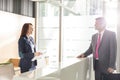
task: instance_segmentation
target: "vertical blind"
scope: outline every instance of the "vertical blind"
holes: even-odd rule
[[[13,13],[27,16],[31,17],[35,17],[35,11],[32,9],[36,9],[34,8],[35,4],[35,3],[29,0],[0,0],[0,10],[3,11],[9,12]]]

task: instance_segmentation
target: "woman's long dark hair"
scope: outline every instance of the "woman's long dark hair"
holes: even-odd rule
[[[29,28],[29,25],[33,25],[30,23],[25,23],[22,28],[22,29],[21,33],[20,38],[26,35]]]

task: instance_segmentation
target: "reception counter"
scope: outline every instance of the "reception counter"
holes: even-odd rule
[[[88,70],[89,60],[88,58],[84,58],[80,59],[74,58],[75,59],[70,59],[66,61],[60,62],[62,63],[57,63],[53,65],[54,64],[50,64],[43,67],[37,67],[37,69],[35,69],[35,70],[20,74],[21,75],[15,75],[13,78],[13,80],[86,80],[87,72]]]

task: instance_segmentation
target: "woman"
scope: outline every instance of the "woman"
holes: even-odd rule
[[[38,56],[42,53],[38,52],[36,52],[36,50],[33,38],[30,36],[32,34],[33,30],[33,25],[30,23],[25,23],[22,28],[21,34],[19,39],[18,44],[19,51],[20,61],[19,65],[20,67],[21,73],[29,71],[29,70],[34,69],[37,64],[37,62],[35,61],[33,62],[31,61],[34,56]]]

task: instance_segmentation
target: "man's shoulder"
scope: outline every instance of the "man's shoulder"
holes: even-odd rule
[[[109,34],[109,35],[114,34],[115,34],[115,32],[110,30],[105,30],[105,32]]]
[[[93,37],[97,35],[99,33],[96,33],[92,35]]]
[[[96,38],[98,33],[96,33],[92,35],[92,39],[95,39]]]

